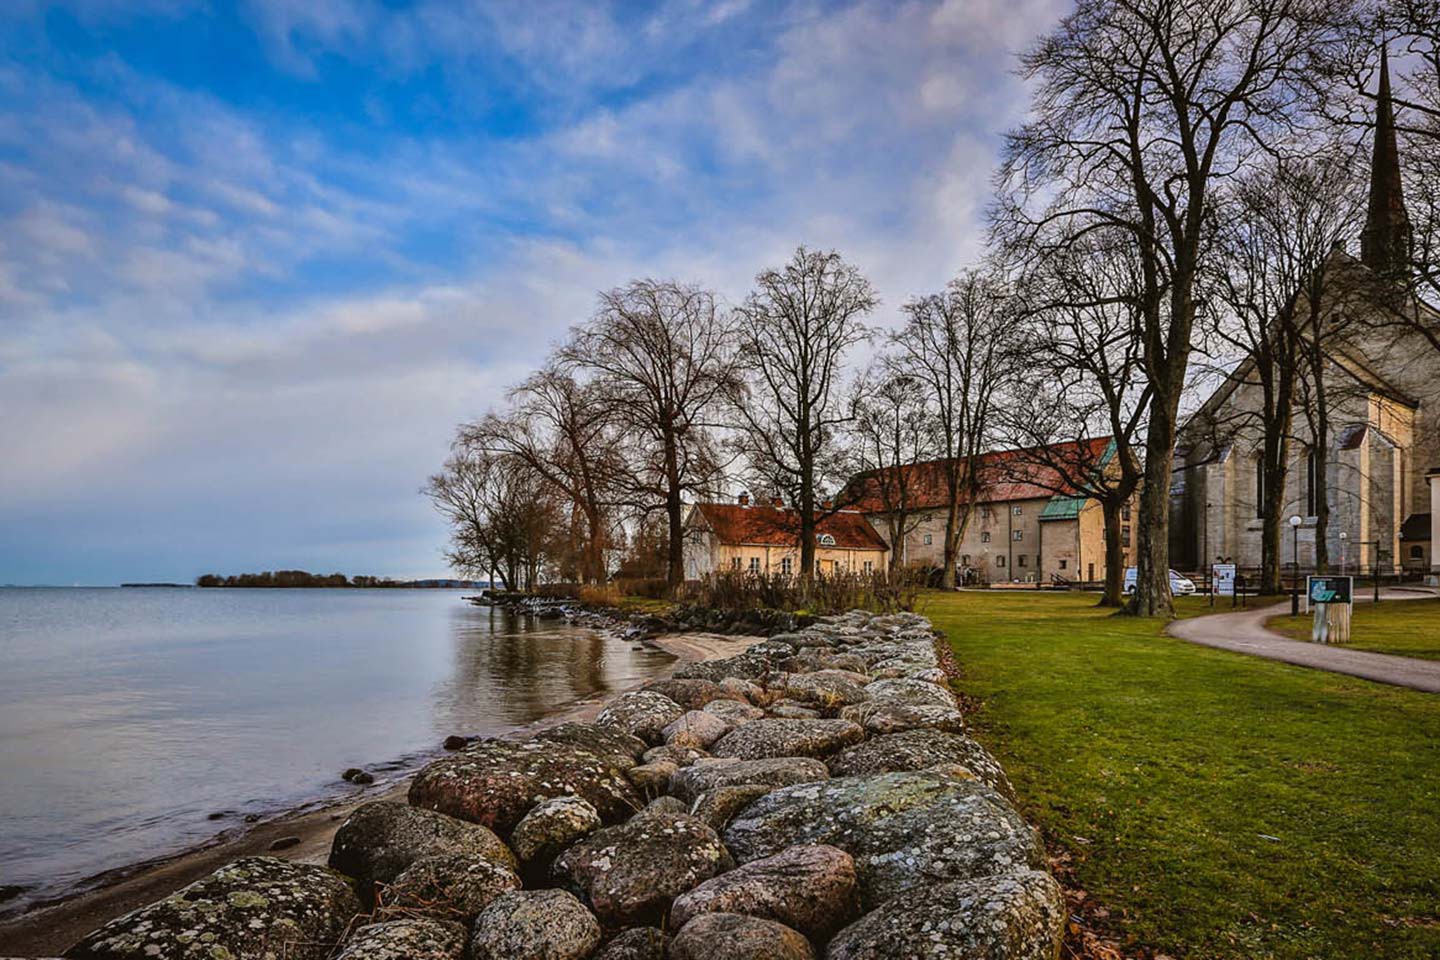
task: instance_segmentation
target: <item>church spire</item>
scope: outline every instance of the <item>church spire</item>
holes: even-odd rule
[[[1361,238],[1362,262],[1378,274],[1392,276],[1407,271],[1410,260],[1411,227],[1404,202],[1386,47],[1382,45],[1378,95],[1377,99],[1369,201],[1367,219]]]

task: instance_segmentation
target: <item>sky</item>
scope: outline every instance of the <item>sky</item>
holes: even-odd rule
[[[983,216],[1003,131],[1020,121],[1027,101],[1014,56],[1063,14],[1063,0],[549,2],[333,0],[7,2],[0,60],[0,584],[105,584],[279,568],[415,577],[444,575],[445,529],[418,489],[444,459],[456,425],[494,407],[595,304],[597,292],[642,276],[699,282],[738,302],[760,269],[781,264],[799,244],[838,250],[870,277],[883,301],[871,321],[891,325],[908,297],[937,290],[983,249]]]

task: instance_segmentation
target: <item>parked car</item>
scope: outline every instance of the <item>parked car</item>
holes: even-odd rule
[[[1171,593],[1175,596],[1188,596],[1196,593],[1196,587],[1193,581],[1185,577],[1173,569],[1168,570]],[[1137,567],[1130,567],[1126,569],[1122,592],[1126,595],[1133,594],[1136,588],[1137,572]]]

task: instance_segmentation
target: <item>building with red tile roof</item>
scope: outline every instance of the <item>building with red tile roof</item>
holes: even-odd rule
[[[703,503],[692,505],[686,519],[685,565],[687,578],[698,579],[711,573],[730,570],[761,575],[797,575],[800,553],[800,518],[798,512],[774,501],[762,504],[754,503],[744,494],[735,503]],[[816,552],[817,573],[865,573],[886,569],[889,546],[861,511],[850,509],[826,511],[818,516]]]

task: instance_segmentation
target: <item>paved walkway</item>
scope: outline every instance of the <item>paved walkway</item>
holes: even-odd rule
[[[1263,622],[1288,608],[1288,599],[1281,603],[1182,620],[1173,621],[1166,629],[1169,634],[1178,638],[1213,647],[1434,693],[1440,693],[1440,662],[1364,651],[1289,639],[1265,629]],[[1420,592],[1388,590],[1382,592],[1381,599],[1415,599],[1426,594]]]

